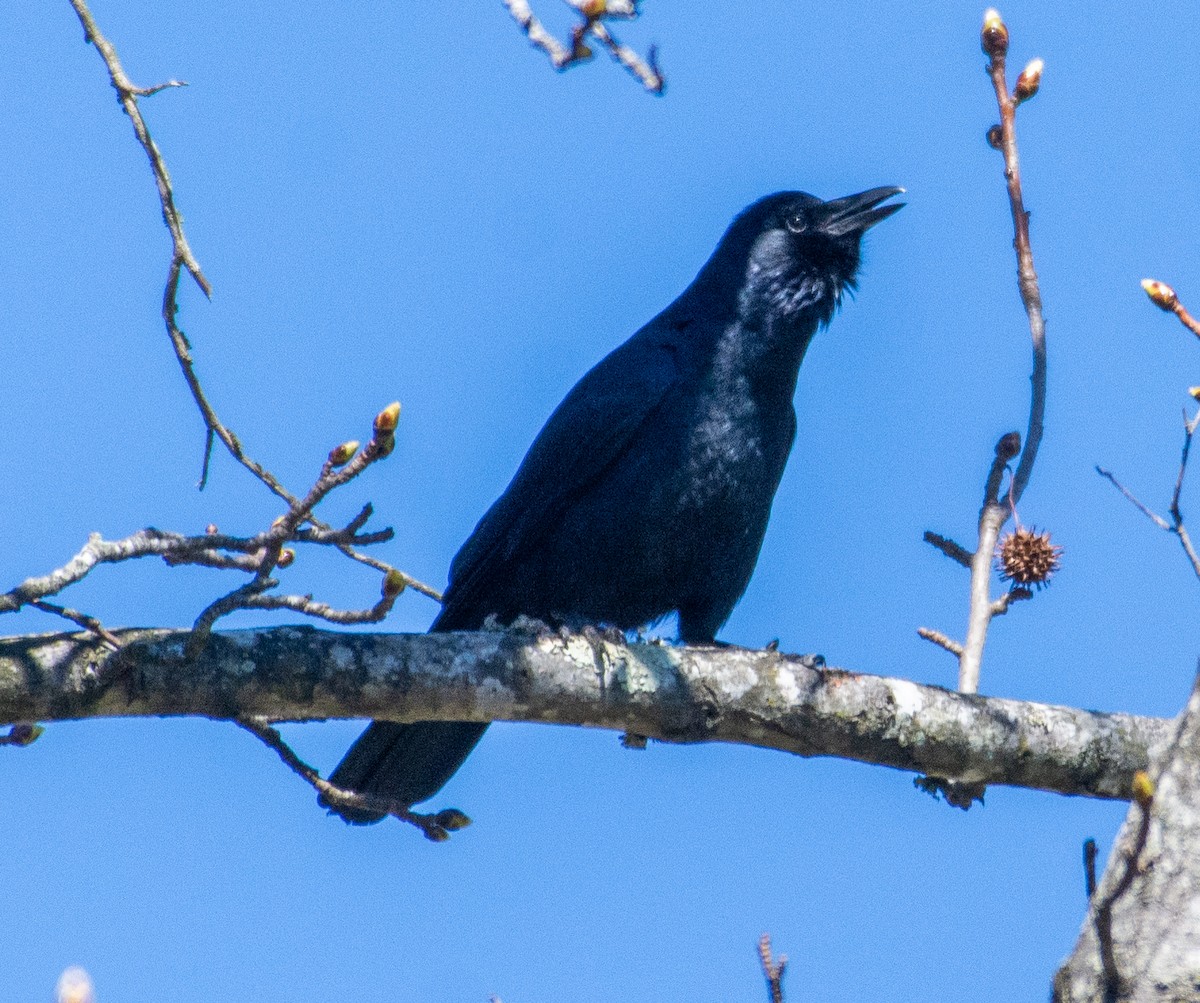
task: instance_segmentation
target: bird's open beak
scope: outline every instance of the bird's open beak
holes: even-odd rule
[[[855,233],[860,234],[902,208],[905,203],[897,203],[881,206],[880,203],[893,196],[904,193],[905,189],[897,187],[880,187],[824,203],[820,210],[822,219],[821,230],[833,238]]]

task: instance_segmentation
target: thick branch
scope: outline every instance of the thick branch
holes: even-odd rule
[[[1195,906],[1200,894],[1200,858],[1195,854],[1200,828],[1200,677],[1184,712],[1172,730],[1172,744],[1157,755],[1153,778],[1144,778],[1139,802],[1133,805],[1118,837],[1071,957],[1056,975],[1053,999],[1057,1003],[1105,1003],[1118,1000],[1193,1001],[1200,981],[1200,913]]]
[[[90,635],[39,635],[0,640],[0,723],[118,716],[197,715],[221,719],[260,717],[277,720],[367,717],[394,720],[516,720],[604,727],[673,742],[723,741],[778,749],[805,756],[835,756],[971,783],[1011,785],[1104,798],[1127,798],[1134,770],[1146,768],[1153,748],[1166,742],[1170,722],[963,694],[901,680],[813,667],[806,660],[772,651],[612,643],[597,636],[493,632],[423,635],[338,633],[294,627],[215,633],[194,662],[183,657],[189,632],[172,630],[118,630],[119,653]]]

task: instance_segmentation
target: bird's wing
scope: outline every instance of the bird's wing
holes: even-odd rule
[[[654,322],[607,356],[581,379],[558,406],[532,444],[508,488],[482,518],[452,562],[445,604],[433,629],[474,628],[492,582],[511,558],[536,546],[544,533],[555,525],[559,515],[585,493],[624,455],[642,428],[662,405],[679,378],[675,349],[668,339],[653,338]]]

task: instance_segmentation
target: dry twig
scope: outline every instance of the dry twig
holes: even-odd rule
[[[527,0],[503,0],[509,13],[526,34],[531,44],[545,52],[554,68],[560,71],[590,59],[594,53],[586,40],[590,38],[597,41],[651,93],[661,94],[665,87],[665,80],[658,65],[656,47],[651,46],[645,60],[629,47],[621,44],[614,38],[604,22],[611,19],[632,19],[638,17],[637,0],[568,0],[584,20],[572,30],[570,46],[565,45],[553,36],[534,14]]]
[[[1200,578],[1200,559],[1185,525],[1180,503],[1180,499],[1190,454],[1191,444],[1200,423],[1200,412],[1190,419],[1185,409],[1183,414],[1184,440],[1169,510],[1171,517],[1170,523],[1145,505],[1108,470],[1097,466],[1096,471],[1107,480],[1144,515],[1160,528],[1177,536],[1195,574]],[[1171,286],[1153,279],[1145,279],[1142,286],[1153,303],[1165,311],[1173,313],[1188,330],[1200,337],[1200,325],[1184,306]],[[1200,400],[1200,387],[1189,390],[1193,397]]]
[[[763,972],[766,979],[771,1003],[783,1003],[782,979],[788,960],[786,955],[781,955],[777,960],[773,960],[769,934],[764,933],[761,937],[758,944],[758,951]]]
[[[980,43],[989,58],[987,70],[995,92],[1001,122],[988,130],[988,142],[1003,154],[1007,192],[1014,226],[1014,245],[1018,267],[1018,286],[1029,324],[1033,351],[1030,409],[1024,445],[1015,431],[1000,439],[986,486],[978,524],[977,545],[969,560],[971,576],[967,633],[959,655],[959,691],[977,693],[984,646],[992,617],[1006,612],[1011,601],[1024,595],[1007,596],[993,602],[990,589],[992,561],[1001,528],[1014,510],[1030,478],[1042,436],[1046,393],[1046,350],[1044,318],[1030,240],[1028,211],[1024,208],[1015,125],[1016,108],[1038,92],[1043,62],[1035,60],[1020,74],[1011,94],[1007,84],[1006,61],[1009,39],[1007,27],[994,9],[985,13]],[[999,501],[1000,480],[1007,465],[1020,451],[1020,458],[1009,488],[1007,505]],[[936,534],[925,534],[928,541],[961,563],[968,552],[956,545],[947,549]]]
[[[183,86],[183,82],[173,80],[153,87],[137,87],[126,75],[114,46],[100,31],[85,0],[70,0],[84,28],[86,41],[95,45],[104,62],[121,105],[131,120],[137,139],[149,158],[155,178],[164,219],[172,238],[172,254],[162,302],[162,315],[173,349],[190,392],[205,424],[205,440],[199,485],[206,485],[214,441],[219,440],[236,460],[293,510],[303,505],[268,469],[246,454],[236,434],[222,423],[205,393],[195,370],[190,343],[177,323],[179,282],[182,270],[186,269],[207,296],[211,296],[211,288],[187,242],[166,163],[150,134],[138,104],[138,98],[152,95],[165,88]],[[348,543],[334,544],[347,556],[389,575],[401,575],[406,586],[440,601],[439,592],[378,559],[360,552]],[[332,528],[310,515],[306,518],[316,531],[333,532]]]
[[[1200,580],[1200,556],[1197,552],[1185,524],[1180,502],[1192,441],[1200,424],[1200,412],[1193,418],[1189,419],[1185,411],[1183,418],[1185,435],[1180,461],[1169,510],[1171,517],[1169,522],[1144,504],[1107,469],[1095,466],[1097,473],[1109,480],[1118,491],[1159,528],[1176,535],[1195,574]]]
[[[407,806],[381,797],[343,790],[324,780],[314,768],[301,760],[266,718],[239,718],[234,723],[258,738],[277,753],[283,762],[314,789],[327,806],[381,812],[413,825],[432,841],[442,842],[449,838],[451,832],[468,826],[471,820],[458,809],[445,809],[433,814],[415,813]]]

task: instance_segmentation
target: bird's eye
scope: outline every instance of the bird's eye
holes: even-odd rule
[[[798,234],[804,231],[806,227],[805,216],[801,213],[797,212],[790,215],[786,218],[785,223],[788,230],[794,234]]]

